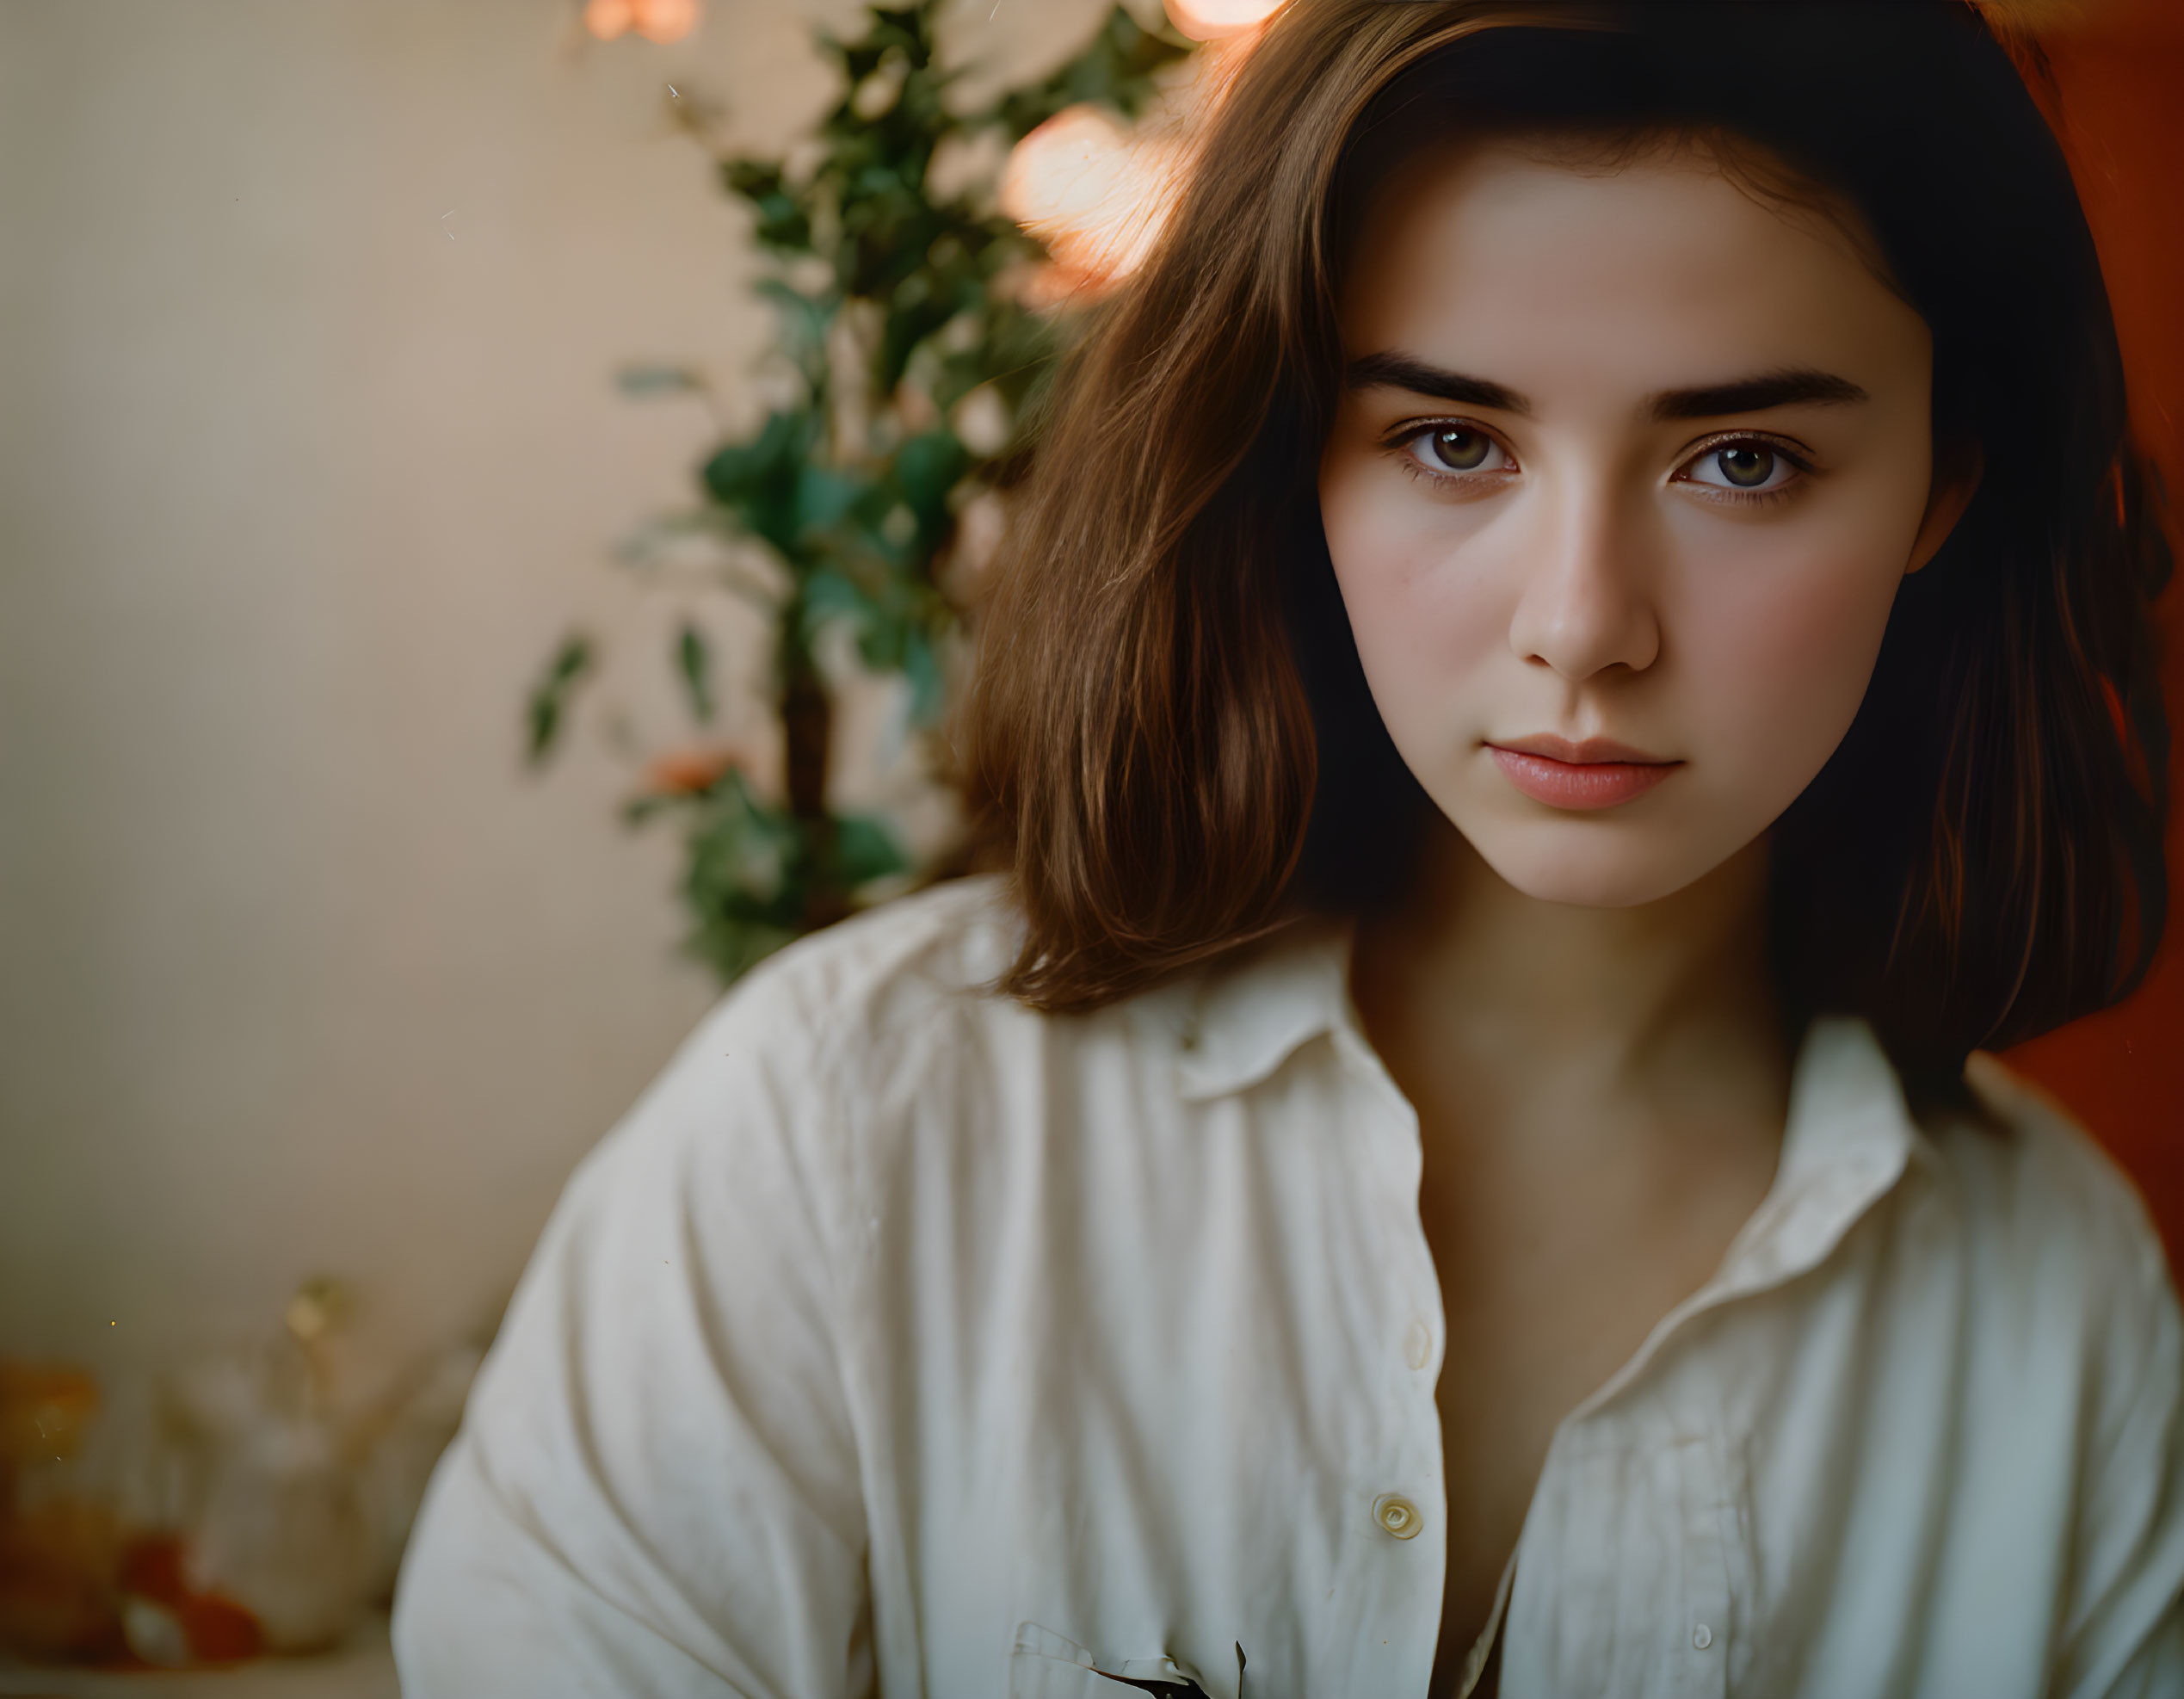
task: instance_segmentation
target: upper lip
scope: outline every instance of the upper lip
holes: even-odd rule
[[[1540,757],[1570,764],[1623,763],[1652,765],[1679,765],[1674,758],[1657,757],[1607,738],[1594,738],[1575,742],[1551,733],[1516,738],[1489,740],[1490,747]]]

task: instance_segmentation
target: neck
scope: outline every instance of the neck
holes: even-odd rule
[[[1674,1102],[1702,1080],[1704,1090],[1779,1099],[1786,1094],[1787,1057],[1767,957],[1767,844],[1763,837],[1688,887],[1653,903],[1620,910],[1552,903],[1527,896],[1498,876],[1452,828],[1442,828],[1426,857],[1411,902],[1360,926],[1353,967],[1354,990],[1368,1029],[1386,1053],[1461,1076],[1473,1101],[1515,1108],[1542,1096],[1609,1095],[1626,1102]]]

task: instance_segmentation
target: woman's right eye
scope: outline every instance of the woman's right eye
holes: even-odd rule
[[[1409,441],[1411,456],[1428,473],[1443,474],[1502,471],[1511,464],[1503,447],[1484,432],[1465,424],[1442,423],[1424,429]]]

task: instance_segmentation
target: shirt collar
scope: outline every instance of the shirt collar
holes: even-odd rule
[[[1891,1189],[1910,1163],[1938,1159],[1908,1107],[1897,1073],[1867,1023],[1854,1016],[1817,1017],[1808,1029],[1793,1069],[1789,1109],[1775,1182],[1725,1259],[1720,1279],[1774,1283],[1819,1260],[1875,1199]],[[1268,1078],[1311,1039],[1348,1029],[1370,1053],[1348,992],[1348,970],[1354,930],[1348,923],[1299,920],[1246,951],[1143,999],[1139,1013],[1173,1048],[1181,1095],[1194,1102],[1241,1092]]]
[[[1867,1022],[1854,1017],[1823,1016],[1810,1025],[1793,1067],[1783,1143],[1773,1185],[1733,1242],[1713,1277],[1659,1322],[1637,1354],[1571,1417],[1582,1417],[1634,1383],[1681,1328],[1702,1312],[1783,1285],[1820,1266],[1880,1200],[1893,1191],[1910,1165],[1939,1166],[1940,1157],[1911,1115],[1897,1072]],[[1185,1099],[1200,1101],[1242,1091],[1268,1078],[1307,1041],[1323,1034],[1350,1036],[1366,1057],[1372,1054],[1348,989],[1352,928],[1321,923],[1288,928],[1247,954],[1140,999],[1136,1016],[1175,1048],[1175,1076]]]
[[[1819,1264],[1879,1198],[1893,1189],[1912,1162],[1928,1169],[1939,1165],[1939,1155],[1910,1113],[1899,1077],[1869,1025],[1860,1018],[1836,1016],[1817,1018],[1809,1028],[1794,1070],[1784,1141],[1774,1185],[1732,1245],[1710,1290],[1746,1291],[1780,1283]]]
[[[1271,1076],[1296,1051],[1312,1038],[1356,1024],[1348,986],[1352,928],[1345,924],[1309,918],[1293,923],[1254,947],[1149,999],[1145,1015],[1174,1047],[1177,1078],[1183,1097],[1195,1102],[1243,1090]]]
[[[1875,1205],[1894,1189],[1912,1162],[1939,1164],[1939,1156],[1911,1116],[1897,1075],[1869,1026],[1860,1019],[1827,1016],[1811,1023],[1793,1070],[1789,1111],[1774,1183],[1739,1233],[1713,1277],[1657,1323],[1636,1355],[1570,1416],[1579,1421],[1629,1388],[1658,1360],[1668,1343],[1696,1315],[1784,1285],[1821,1266]]]

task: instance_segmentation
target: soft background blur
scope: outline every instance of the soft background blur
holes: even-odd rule
[[[717,432],[694,403],[632,404],[610,381],[627,361],[700,359],[728,374],[755,361],[774,327],[743,287],[756,269],[706,156],[669,121],[667,86],[723,101],[731,139],[773,150],[828,97],[809,26],[853,24],[859,8],[831,0],[713,0],[699,33],[673,47],[585,38],[572,0],[17,0],[0,7],[0,1351],[129,1371],[268,1328],[299,1279],[328,1271],[355,1283],[359,1347],[387,1360],[490,1325],[570,1166],[629,1103],[713,995],[707,975],[678,955],[672,840],[622,830],[630,772],[592,737],[543,779],[522,769],[519,708],[537,664],[572,619],[641,619],[605,557],[637,519],[688,499],[690,466]],[[2147,434],[2184,490],[2184,256],[2169,171],[2183,147],[2184,35],[2154,15],[2058,45],[2073,146],[2106,247]],[[2184,1243],[2184,954],[2132,1007],[2036,1046],[2029,1060],[2127,1159]],[[964,0],[954,49],[1020,71],[1072,49],[1105,8],[1098,0]]]
[[[2171,494],[2171,543],[2183,541],[2176,519],[2184,514],[2184,211],[2177,194],[2177,162],[2184,157],[2184,6],[2176,0],[2078,0],[2033,9],[2082,19],[2046,40],[2053,76],[2048,108],[2065,145],[2098,244],[2132,384],[2135,429]],[[2172,753],[2171,919],[2163,953],[2139,993],[2125,1004],[2024,1047],[2008,1059],[2060,1096],[2136,1177],[2167,1239],[2173,1267],[2184,1272],[2184,585],[2174,582],[2162,605],[2169,718],[2179,736]]]
[[[612,380],[632,360],[696,361],[731,377],[759,360],[775,319],[746,289],[759,268],[707,155],[671,121],[669,89],[720,103],[727,142],[776,151],[835,94],[809,40],[816,22],[850,32],[862,10],[847,0],[712,0],[699,31],[675,46],[588,38],[572,0],[77,0],[0,5],[0,1352],[129,1370],[268,1331],[299,1279],[324,1270],[353,1282],[359,1352],[379,1362],[490,1325],[570,1166],[626,1106],[714,994],[709,974],[680,954],[674,841],[619,824],[632,773],[591,732],[541,775],[522,766],[521,704],[540,663],[576,621],[652,644],[612,544],[650,513],[690,504],[693,466],[719,431],[694,400],[630,401]],[[1105,0],[965,0],[948,38],[957,56],[1021,74],[1081,46]]]

